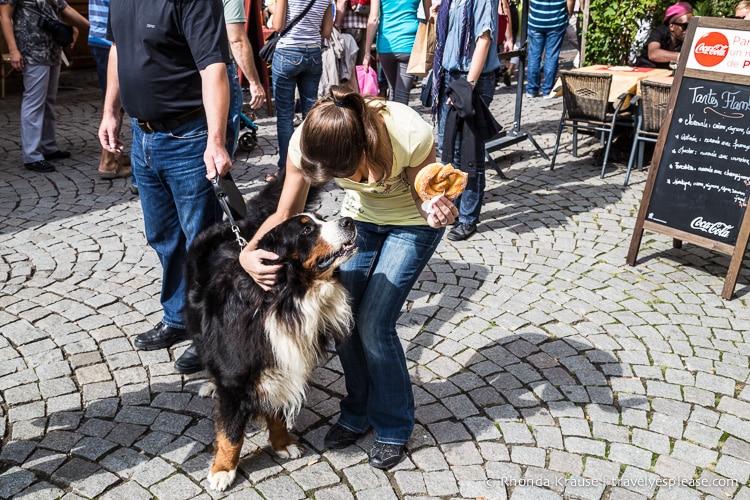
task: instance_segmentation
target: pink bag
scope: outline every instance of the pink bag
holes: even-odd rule
[[[360,93],[363,95],[372,95],[377,96],[379,91],[377,74],[372,67],[368,67],[368,71],[366,73],[363,66],[356,66],[357,77]]]

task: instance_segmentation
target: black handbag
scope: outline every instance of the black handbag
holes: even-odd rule
[[[267,63],[272,63],[273,57],[278,40],[288,32],[310,9],[315,2],[315,0],[311,0],[305,9],[288,25],[280,32],[275,31],[271,33],[265,41],[264,46],[259,51],[259,57]]]
[[[74,31],[72,26],[52,18],[44,17],[40,17],[38,23],[38,27],[50,34],[50,35],[55,42],[62,47],[66,47],[73,43],[74,39]]]
[[[55,42],[62,47],[66,47],[73,43],[74,39],[74,30],[72,26],[63,22],[58,19],[46,15],[41,4],[37,3],[39,10],[39,18],[37,25],[40,29],[48,33]],[[55,6],[48,0],[45,2],[55,11]]]

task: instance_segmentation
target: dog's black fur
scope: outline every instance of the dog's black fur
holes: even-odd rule
[[[258,247],[276,253],[282,266],[273,289],[266,293],[239,264],[240,247],[228,223],[219,223],[207,229],[196,238],[188,252],[187,267],[188,296],[186,313],[188,333],[192,336],[201,359],[211,376],[218,402],[216,457],[209,478],[212,489],[223,490],[233,482],[248,418],[265,418],[269,430],[271,445],[279,455],[297,458],[302,451],[287,434],[287,427],[301,407],[307,382],[314,366],[330,338],[343,339],[348,333],[352,318],[345,291],[334,275],[334,270],[354,253],[355,227],[348,217],[325,223],[306,213],[289,219],[267,233],[258,243]],[[241,234],[248,242],[262,223],[275,209],[283,180],[271,182],[248,203],[248,216],[237,223]]]

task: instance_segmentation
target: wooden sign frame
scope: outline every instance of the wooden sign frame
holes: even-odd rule
[[[660,233],[673,238],[673,248],[680,248],[684,241],[731,256],[730,263],[721,295],[724,299],[731,300],[750,237],[750,210],[747,210],[747,196],[745,200],[744,211],[737,235],[736,241],[733,245],[654,222],[646,219],[661,163],[665,145],[672,129],[672,120],[684,77],[707,81],[727,83],[750,87],[750,74],[746,68],[742,69],[748,76],[723,72],[687,67],[697,28],[707,28],[719,30],[750,31],[750,24],[742,20],[696,17],[692,17],[690,21],[687,35],[683,46],[670,95],[665,123],[661,129],[654,152],[627,257],[627,263],[631,266],[635,266],[644,230]],[[744,57],[750,61],[750,47],[744,47]]]

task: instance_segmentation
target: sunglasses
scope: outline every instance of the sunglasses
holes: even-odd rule
[[[684,31],[686,31],[688,29],[689,23],[671,23],[674,25],[678,26]]]

